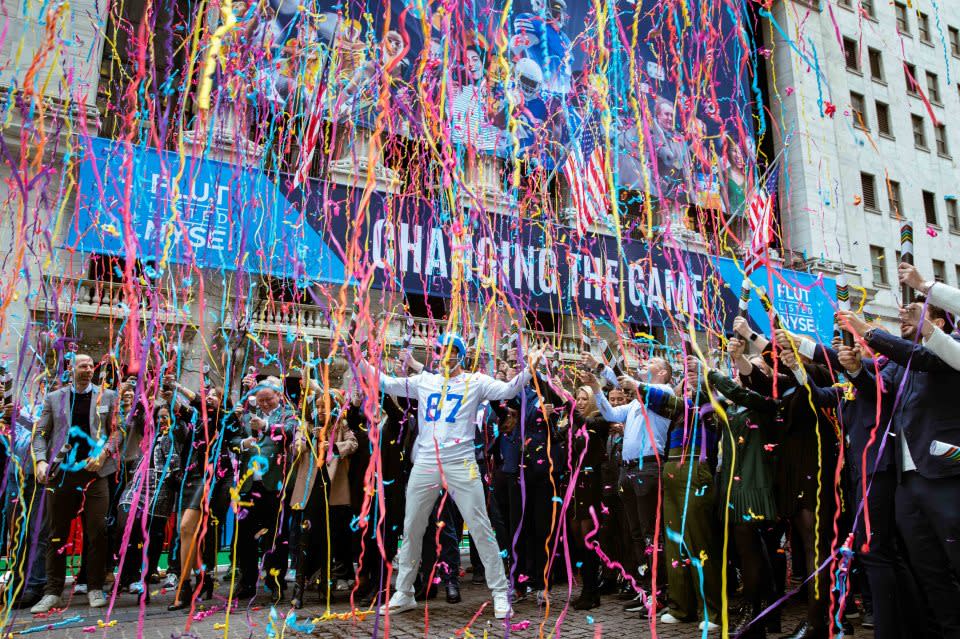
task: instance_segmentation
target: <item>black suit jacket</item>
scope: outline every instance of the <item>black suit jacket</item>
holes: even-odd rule
[[[898,436],[895,460],[899,468],[902,463],[901,445],[907,445],[918,472],[927,479],[945,478],[960,475],[960,463],[931,455],[930,451],[931,443],[936,440],[952,444],[960,443],[960,413],[953,401],[960,388],[960,374],[925,347],[882,331],[874,330],[867,335],[867,343],[874,350],[885,355],[891,360],[880,374],[885,393],[891,396],[893,426]],[[874,371],[865,368],[854,379],[855,386],[870,389],[875,388]]]
[[[874,388],[862,391],[857,387],[853,401],[843,399],[843,389],[832,387],[815,389],[814,400],[821,404],[832,402],[839,405],[841,418],[844,430],[849,439],[848,462],[856,475],[894,469],[895,433],[884,439],[890,421],[893,394],[883,393],[878,398]],[[818,344],[814,354],[814,361],[829,365],[833,371],[842,371],[836,351],[829,347]],[[886,368],[888,361],[884,358],[875,363],[873,359],[864,359],[862,363],[864,370],[873,372],[878,367],[882,370]],[[880,418],[876,418],[879,398]],[[876,460],[879,452],[880,456],[879,465]],[[866,450],[866,462],[864,466],[864,454]]]

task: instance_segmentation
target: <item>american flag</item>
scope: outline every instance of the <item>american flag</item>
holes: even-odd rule
[[[323,96],[325,88],[324,78],[321,78],[318,82],[306,129],[303,135],[298,162],[293,184],[297,188],[309,180],[309,174],[323,122],[323,107],[324,103]]]
[[[576,228],[580,235],[585,234],[588,227],[599,219],[606,216],[607,209],[608,185],[606,174],[607,167],[603,142],[603,131],[599,114],[595,114],[582,127],[580,140],[575,142],[563,166],[563,171],[571,190],[576,216]]]
[[[779,166],[777,162],[770,170],[766,184],[761,187],[751,200],[748,210],[748,219],[751,232],[751,251],[755,254],[765,250],[773,241],[773,206],[777,191],[779,172]]]

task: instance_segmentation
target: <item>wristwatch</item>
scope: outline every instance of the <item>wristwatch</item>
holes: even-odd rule
[[[873,335],[877,330],[877,328],[876,327],[872,327],[865,332],[863,336],[864,340],[868,342],[870,341]]]
[[[755,341],[757,340],[759,336],[756,332],[752,332],[748,339],[751,341]]]

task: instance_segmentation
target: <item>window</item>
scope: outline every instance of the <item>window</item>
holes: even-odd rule
[[[838,6],[849,9],[852,9],[852,0],[838,0],[837,2]]]
[[[926,13],[920,12],[918,14],[918,32],[920,41],[926,43],[931,44],[931,40],[929,18]]]
[[[875,18],[875,11],[874,4],[873,0],[861,0],[861,6],[864,12],[867,16],[871,18]]]
[[[957,278],[958,283],[960,283],[960,265],[956,265],[958,266],[955,266],[955,274]]]
[[[901,189],[899,181],[888,180],[888,203],[890,214],[895,217],[899,217],[901,208]]]
[[[926,72],[928,98],[932,103],[940,104],[940,95],[938,77],[936,73]]]
[[[854,126],[864,130],[868,130],[869,126],[865,111],[865,103],[864,96],[858,93],[852,92],[850,94],[850,102]]]
[[[904,73],[907,93],[914,96],[918,95],[916,82],[917,74],[916,65],[904,62]]]
[[[955,27],[948,27],[948,37],[951,54],[956,57],[960,57],[960,31]]]
[[[860,70],[858,47],[857,41],[850,38],[844,37],[843,40],[843,45],[846,67],[849,70],[859,72]]]
[[[935,201],[935,197],[934,193],[927,191],[922,191],[922,197],[926,223],[933,226],[938,226],[938,222]]]
[[[871,174],[862,172],[860,173],[862,196],[862,200],[865,210],[874,211],[878,211],[875,188],[875,177]]]
[[[925,130],[923,117],[918,115],[911,115],[912,127],[915,145],[918,148],[924,150],[928,150],[925,134]]]
[[[888,285],[887,271],[885,261],[885,248],[870,245],[870,255],[872,268],[873,280],[874,285],[884,286]]]
[[[936,149],[939,156],[950,158],[947,134],[945,126],[943,123],[934,124],[934,129]]]
[[[881,135],[891,138],[894,137],[890,124],[889,113],[889,106],[885,103],[877,101],[875,104],[878,130]]]
[[[906,5],[900,2],[894,2],[895,9],[897,29],[900,34],[910,36],[908,17]]]
[[[935,282],[944,283],[946,282],[946,269],[944,261],[934,259],[932,262],[932,268],[934,280]]]
[[[956,199],[954,198],[945,198],[945,204],[948,220],[948,227],[951,232],[960,233],[960,208]]]
[[[881,51],[872,48],[868,48],[868,59],[871,78],[876,81],[883,82],[884,78],[882,55]]]

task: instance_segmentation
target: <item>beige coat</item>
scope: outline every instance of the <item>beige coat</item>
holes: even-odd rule
[[[297,457],[295,463],[296,476],[290,503],[293,510],[303,510],[317,481],[320,458],[326,458],[325,464],[330,483],[328,490],[328,505],[350,505],[350,496],[348,474],[350,457],[358,448],[358,442],[355,435],[345,423],[341,421],[330,428],[335,449],[334,454],[330,454],[327,440],[321,440],[322,428],[316,427],[311,430],[309,443],[303,430],[298,432],[294,443],[302,442],[302,451]]]

